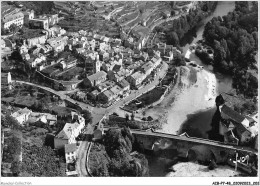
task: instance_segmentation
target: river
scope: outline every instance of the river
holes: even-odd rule
[[[184,122],[180,131],[180,133],[185,132],[186,132],[191,136],[197,137],[208,138],[208,136],[207,131],[211,129],[211,125],[212,118],[217,108],[213,108],[208,110],[196,113],[191,114],[187,116],[188,120]],[[212,15],[211,15],[202,22],[200,27],[197,30],[195,36],[192,41],[183,46],[183,52],[186,53],[190,45],[193,44],[202,39],[202,37],[204,30],[205,25],[214,17],[227,15],[229,11],[230,12],[233,11],[235,7],[235,2],[233,1],[230,2],[226,1],[219,1],[215,10]],[[204,66],[204,69],[213,73],[214,73],[217,79],[217,93],[219,94],[224,92],[228,92],[232,90],[232,77],[228,75],[223,75],[219,73],[215,73],[212,66],[210,65],[204,64],[193,52],[190,56],[190,60],[195,62],[200,65]]]
[[[183,47],[183,51],[185,54],[191,44],[193,44],[202,39],[202,37],[204,30],[205,25],[214,17],[222,16],[227,15],[227,14],[235,9],[235,1],[219,1],[216,8],[213,13],[201,22],[199,28],[197,28],[196,32],[195,37],[192,38],[192,40],[186,41],[188,42],[181,47]],[[191,35],[190,37],[192,37]]]
[[[211,124],[212,118],[217,108],[212,108],[204,111],[200,111],[196,113],[193,113],[187,116],[187,120],[183,123],[181,129],[180,127],[179,133],[187,132],[191,136],[203,138],[208,138],[208,132],[211,128]],[[210,21],[213,17],[226,15],[230,12],[234,10],[235,6],[235,2],[233,1],[229,2],[225,1],[219,1],[215,10],[212,14],[201,23],[196,32],[186,36],[187,38],[186,43],[183,44],[183,49],[184,55],[191,44],[196,43],[197,41],[202,39],[204,28],[208,21]],[[232,80],[231,76],[223,75],[213,72],[213,66],[204,64],[195,54],[190,54],[190,60],[194,61],[198,64],[204,66],[205,70],[212,72],[216,75],[217,81],[217,93],[228,92],[232,89]],[[166,176],[165,165],[167,168],[167,160],[163,161],[161,159],[157,161],[149,161],[149,165],[150,171],[151,176]],[[148,159],[151,160],[151,158]]]

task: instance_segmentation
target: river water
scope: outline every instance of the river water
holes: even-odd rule
[[[187,117],[188,119],[183,123],[179,133],[187,132],[190,136],[204,138],[208,138],[208,132],[211,128],[212,118],[217,108],[213,108],[208,110],[188,115]],[[233,1],[230,2],[226,1],[219,1],[217,6],[214,12],[207,18],[203,21],[197,29],[196,33],[191,33],[190,35],[186,35],[187,37],[186,43],[183,43],[183,49],[184,55],[191,44],[193,44],[202,39],[204,28],[208,21],[210,21],[213,17],[226,15],[230,12],[234,10],[235,6],[235,2]],[[220,93],[225,92],[229,92],[232,88],[232,80],[231,76],[226,75],[222,75],[218,73],[214,73],[217,79],[217,92]],[[164,176],[167,174],[164,167],[168,164],[166,160],[164,161],[160,159],[160,161],[149,161],[150,175],[153,176]],[[198,64],[204,66],[204,69],[213,72],[213,66],[204,64],[195,54],[190,54],[190,60],[194,61]]]
[[[216,8],[213,13],[201,22],[199,28],[197,28],[196,32],[195,37],[194,37],[185,44],[184,42],[183,51],[185,54],[191,44],[193,44],[202,39],[202,37],[204,30],[205,25],[214,17],[222,16],[227,15],[227,14],[235,9],[235,1],[219,1]]]
[[[186,122],[182,124],[182,128],[179,133],[186,132],[191,136],[195,137],[208,138],[208,134],[207,133],[211,128],[211,126],[212,118],[217,108],[213,108],[208,110],[192,114],[186,117],[188,118]],[[217,6],[215,10],[212,15],[211,15],[202,22],[200,27],[197,30],[195,36],[192,41],[183,46],[183,50],[184,54],[185,54],[191,44],[193,44],[202,39],[202,37],[204,30],[205,25],[214,17],[227,15],[229,11],[230,12],[233,11],[235,7],[235,2],[233,1],[230,2],[226,1],[219,1]],[[212,66],[210,65],[204,64],[193,52],[190,56],[190,60],[195,62],[200,65],[204,66],[204,69],[214,73],[217,79],[217,93],[219,94],[224,92],[228,92],[232,90],[232,77],[228,75],[223,75],[219,73],[215,73]]]

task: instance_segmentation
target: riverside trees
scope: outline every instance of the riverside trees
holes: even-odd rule
[[[197,27],[200,22],[207,16],[210,11],[214,10],[217,4],[217,2],[209,1],[201,2],[199,3],[199,7],[195,10],[190,10],[188,14],[172,21],[167,23],[168,25],[163,26],[159,26],[155,28],[155,31],[160,32],[164,32],[166,35],[167,44],[170,44],[175,46],[179,46],[181,40],[184,38],[185,34]]]
[[[253,97],[257,95],[258,81],[255,74],[257,74],[256,64],[257,64],[255,56],[257,50],[258,42],[257,34],[258,26],[257,18],[258,16],[257,6],[257,2],[252,2],[253,6],[250,9],[248,2],[236,2],[236,7],[234,11],[225,16],[221,17],[214,17],[211,21],[206,24],[203,36],[207,44],[211,46],[214,50],[214,59],[213,64],[215,69],[223,73],[228,73],[233,75],[233,83],[235,88],[246,97]]]
[[[148,176],[148,162],[144,155],[136,152],[132,154],[132,147],[134,139],[129,129],[125,128],[120,130],[110,129],[105,136],[103,142],[100,144],[95,144],[93,149],[90,155],[90,159],[92,170],[92,174],[95,176],[129,176],[133,177],[138,176]]]

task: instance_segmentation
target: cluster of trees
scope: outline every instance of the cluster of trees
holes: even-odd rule
[[[62,176],[63,174],[63,170],[64,172],[66,171],[62,169],[61,163],[59,159],[51,148],[52,147],[45,147],[47,146],[39,147],[33,144],[32,146],[28,143],[23,143],[23,160],[21,166],[21,172],[27,173],[37,177],[43,176],[44,177],[53,177]]]
[[[19,4],[23,4],[22,10],[24,11],[28,9],[33,9],[35,12],[35,14],[39,15],[53,13],[58,12],[56,11],[55,10],[55,6],[53,1],[33,1],[19,2],[11,1],[13,2],[8,2],[8,4],[12,4],[18,6]]]
[[[86,125],[90,123],[92,123],[92,118],[93,118],[91,114],[88,110],[82,110],[81,113],[82,117],[85,119],[85,123]]]
[[[104,138],[102,146],[100,151],[96,151],[94,152],[96,163],[97,162],[95,166],[93,166],[92,173],[95,176],[129,176],[133,177],[140,176],[148,176],[149,173],[148,168],[148,162],[144,155],[139,153],[135,153],[134,155],[131,155],[133,143],[134,143],[134,139],[129,129],[125,128],[120,130],[112,129],[109,130]]]
[[[174,66],[185,66],[186,64],[185,57],[181,54],[178,52],[177,51],[174,55],[173,60],[170,62],[174,63]]]
[[[5,115],[4,117],[1,117],[1,126],[4,128],[10,128],[14,130],[20,130],[21,128],[21,127],[17,120],[13,117],[9,115]]]
[[[21,139],[18,137],[17,137],[13,132],[9,138],[5,140],[5,146],[3,152],[3,162],[6,162],[11,163],[11,170],[13,173],[14,174],[19,174],[20,166],[19,156],[21,152]]]
[[[167,44],[170,44],[174,46],[179,46],[180,42],[186,33],[187,33],[191,30],[197,27],[200,22],[207,16],[210,11],[214,10],[217,4],[217,2],[211,1],[204,1],[206,2],[201,2],[199,3],[199,7],[195,10],[190,10],[190,11],[186,16],[182,16],[178,19],[173,20],[170,28],[166,29],[163,27],[158,27],[156,28],[157,32],[164,32],[166,35]]]
[[[257,49],[258,43],[258,15],[257,2],[252,2],[252,8],[250,8],[248,2],[236,2],[236,6],[234,11],[225,16],[221,17],[214,17],[205,27],[203,36],[207,44],[214,49],[214,59],[213,64],[216,70],[226,73],[233,74],[234,83],[234,87],[237,88],[238,92],[243,94],[248,97],[252,97],[257,95],[257,79],[249,74],[247,70],[250,69],[256,70],[256,61],[255,57]]]
[[[252,101],[248,101],[247,99],[247,101],[242,104],[243,105],[239,104],[235,104],[234,106],[234,110],[242,114],[242,115],[246,115],[254,112],[259,108],[257,108],[257,104],[256,104]]]
[[[8,29],[6,29],[2,27],[1,28],[1,34],[4,35],[9,34],[13,34],[13,35],[19,30],[19,26],[17,26],[17,25],[13,23],[13,24],[10,25]]]

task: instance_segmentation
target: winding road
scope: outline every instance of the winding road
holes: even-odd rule
[[[82,141],[80,144],[77,155],[76,168],[79,177],[88,177],[89,175],[89,174],[86,169],[86,160],[89,144],[89,142],[87,141]]]
[[[161,80],[166,74],[168,69],[168,65],[167,63],[163,61],[161,70],[159,71],[157,75],[154,79],[154,81],[149,84],[138,90],[132,90],[130,95],[125,98],[118,101],[112,105],[107,108],[95,107],[93,107],[88,104],[74,100],[65,94],[69,92],[67,91],[57,91],[47,87],[32,83],[28,82],[15,80],[14,82],[16,83],[25,84],[40,88],[47,91],[52,93],[58,96],[63,100],[67,100],[69,102],[79,106],[81,109],[85,109],[90,111],[92,115],[92,122],[90,126],[89,124],[89,127],[93,128],[93,126],[97,124],[106,114],[108,114],[112,113],[115,109],[136,98],[145,93],[153,88],[158,85]],[[86,169],[86,159],[89,145],[89,141],[82,141],[79,147],[78,152],[78,160],[76,164],[76,168],[80,177],[82,177],[89,176],[89,174]],[[91,133],[94,130],[92,129],[92,131],[86,131]],[[86,129],[89,130],[91,129]]]
[[[62,99],[79,106],[81,109],[85,110],[89,110],[92,114],[93,119],[92,120],[92,125],[96,124],[101,120],[104,115],[112,113],[115,109],[136,98],[150,90],[157,85],[158,85],[160,80],[164,77],[166,73],[168,68],[168,64],[167,63],[163,61],[161,70],[159,71],[157,75],[154,79],[154,81],[149,84],[138,90],[132,90],[130,95],[125,98],[118,101],[112,105],[106,108],[98,107],[94,107],[86,103],[80,102],[70,98],[70,97],[66,95],[67,91],[57,91],[48,87],[43,86],[29,82],[21,81],[16,80],[15,82],[18,83],[25,84],[40,88],[47,91],[52,93],[58,96]]]

